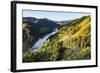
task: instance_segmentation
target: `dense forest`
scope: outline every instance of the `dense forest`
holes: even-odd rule
[[[41,37],[46,34],[46,31],[49,32],[48,30],[52,31],[49,29],[52,28],[52,29],[55,27],[50,27],[49,25],[49,28],[45,25],[39,29],[36,30],[40,32],[37,34],[32,30],[33,28],[29,23],[25,22],[23,22],[23,62],[36,62],[53,61],[60,61],[77,60],[84,60],[91,59],[91,17],[89,16],[84,16],[80,18],[78,18],[73,20],[68,23],[60,24],[62,25],[54,24],[57,25],[58,31],[57,33],[49,37],[41,46],[36,49],[36,51],[32,51],[32,47],[35,42]],[[46,19],[46,21],[50,21],[48,20]],[[40,35],[41,34],[43,35]]]

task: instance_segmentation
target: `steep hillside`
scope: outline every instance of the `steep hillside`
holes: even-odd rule
[[[23,30],[23,34],[22,38],[23,36],[22,42],[23,40],[23,47],[22,45],[23,49],[22,48],[23,52],[24,53],[32,49],[30,48],[32,47],[34,38],[33,39],[33,34],[31,26],[30,26],[26,24],[22,24],[22,30],[23,28],[22,32]]]
[[[63,61],[70,60],[82,60],[91,59],[91,17],[89,16],[84,16],[84,17],[76,19],[72,21],[66,25],[63,25],[58,28],[58,33],[55,33],[57,34],[51,36],[45,41],[43,45],[39,47],[36,51],[30,51],[26,53],[23,57],[23,62],[35,62],[50,61],[58,61],[65,60]]]

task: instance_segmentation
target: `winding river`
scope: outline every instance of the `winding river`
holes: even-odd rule
[[[58,32],[58,29],[54,29],[54,31],[48,34],[41,38],[33,45],[32,50],[35,50],[43,44],[51,35],[53,35]]]

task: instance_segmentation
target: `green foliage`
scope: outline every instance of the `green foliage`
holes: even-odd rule
[[[58,33],[54,34],[56,35],[51,36],[45,41],[43,45],[39,47],[36,51],[29,53],[26,54],[23,59],[24,62],[38,62],[51,61],[72,60],[79,60],[90,59],[91,57],[91,28],[90,24],[91,20],[90,21],[90,16],[84,16],[84,17],[73,20],[73,21],[66,25],[61,25],[63,26],[59,28]]]
[[[28,52],[24,54],[23,58],[23,62],[32,62],[33,53],[32,52]]]
[[[87,58],[85,59],[91,58],[91,51],[90,47],[86,47],[88,48],[82,48],[80,52],[80,56],[82,59]]]

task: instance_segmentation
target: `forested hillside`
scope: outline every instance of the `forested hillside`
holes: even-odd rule
[[[55,34],[51,36],[35,51],[27,51],[23,56],[23,62],[37,62],[52,61],[60,61],[64,60],[62,61],[73,60],[82,60],[91,59],[91,17],[89,16],[83,16],[82,18],[78,18],[74,20],[67,24],[61,25],[63,26],[58,27],[58,32]]]

